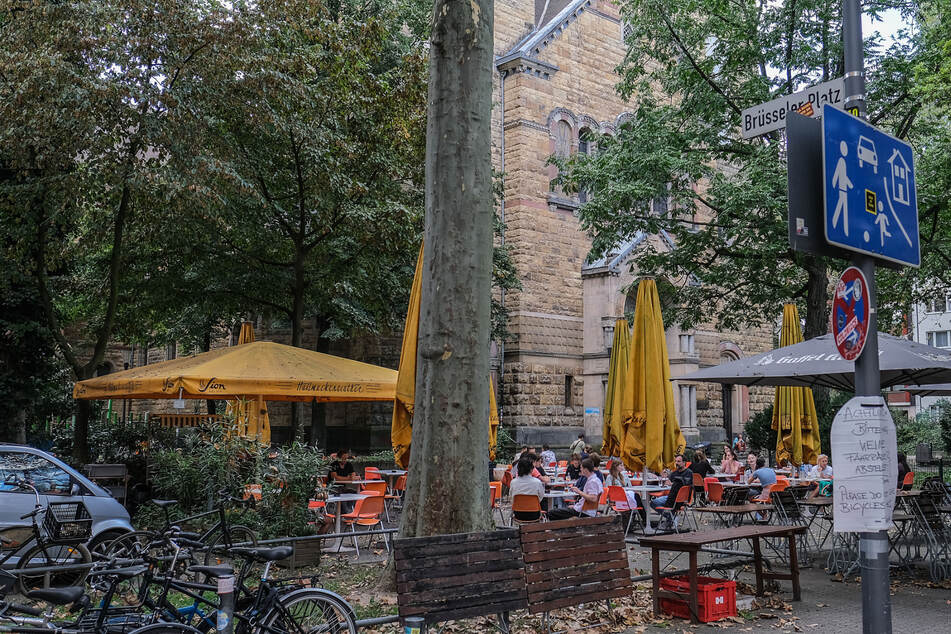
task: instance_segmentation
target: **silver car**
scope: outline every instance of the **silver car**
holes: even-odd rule
[[[24,480],[35,486],[40,496],[40,503],[82,501],[92,517],[92,537],[87,547],[91,550],[133,529],[129,515],[125,508],[105,490],[62,461],[44,451],[21,445],[0,443],[0,530],[12,527],[29,526],[29,522],[20,517],[33,510],[36,500],[32,491],[6,483],[15,479]]]

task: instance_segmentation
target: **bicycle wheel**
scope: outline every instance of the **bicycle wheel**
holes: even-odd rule
[[[159,535],[152,531],[140,530],[123,534],[107,544],[104,543],[102,552],[104,557],[109,558],[114,557],[136,559],[142,558]]]
[[[89,568],[58,570],[49,570],[33,573],[24,572],[32,568],[68,567],[79,564],[89,564],[93,560],[89,551],[84,545],[68,545],[49,544],[42,548],[38,543],[28,550],[19,560],[16,566],[18,592],[22,594],[33,589],[79,585],[84,581],[88,573]]]
[[[175,623],[156,623],[133,630],[129,634],[201,634],[200,631],[193,627],[187,625]]]
[[[225,541],[225,534],[222,532],[214,536],[205,552],[204,565],[221,565],[228,564],[235,568],[240,568],[233,563],[233,558],[228,551],[228,545]],[[248,527],[241,525],[234,525],[229,528],[230,538],[230,545],[241,544],[247,544],[251,547],[257,546],[257,538],[253,531]]]
[[[261,628],[269,634],[295,634],[326,633],[333,634],[357,634],[355,614],[350,606],[342,597],[326,590],[314,588],[306,588],[282,596],[261,621]]]

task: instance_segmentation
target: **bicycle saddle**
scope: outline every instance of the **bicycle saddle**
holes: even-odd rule
[[[173,505],[177,504],[177,500],[151,500],[152,503],[160,508],[166,508]]]
[[[82,598],[85,592],[83,587],[79,586],[70,586],[68,587],[38,589],[27,592],[25,596],[29,598],[46,602],[55,605],[66,605],[77,601]]]
[[[279,561],[290,557],[294,549],[289,546],[279,546],[271,548],[235,547],[229,550],[235,554],[248,559],[252,559],[260,562]]]
[[[233,568],[229,565],[221,565],[217,566],[190,566],[188,569],[189,572],[193,572],[200,573],[213,578],[219,578],[233,575],[234,573]]]

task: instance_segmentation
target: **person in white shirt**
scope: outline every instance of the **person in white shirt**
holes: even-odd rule
[[[542,461],[543,466],[548,467],[552,463],[558,462],[555,454],[546,443],[543,447],[543,451],[540,456]]]
[[[818,457],[818,463],[811,471],[811,477],[818,479],[827,479],[833,477],[833,469],[829,464],[829,460],[827,454],[820,454]]]
[[[556,509],[549,512],[549,519],[553,520],[566,519],[574,517],[595,516],[597,511],[597,506],[590,510],[582,510],[586,502],[597,505],[603,491],[603,484],[599,478],[593,476],[594,464],[590,459],[585,459],[581,465],[582,476],[586,478],[583,491],[575,486],[568,487],[570,491],[579,495],[580,499],[571,507],[564,509]]]
[[[510,492],[513,497],[516,495],[536,495],[540,503],[544,500],[545,486],[541,481],[531,475],[534,468],[531,460],[527,458],[523,458],[516,464],[517,477],[512,480],[510,484]],[[533,521],[539,519],[539,513],[521,512],[516,511],[514,514],[515,518],[522,521]]]

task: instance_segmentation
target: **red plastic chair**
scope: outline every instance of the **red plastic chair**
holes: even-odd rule
[[[708,483],[707,498],[709,502],[715,505],[719,505],[723,502],[724,485],[715,479],[713,479],[714,481]]]
[[[364,479],[371,480],[382,480],[383,478],[379,471],[378,467],[366,467],[364,473]]]
[[[490,509],[494,511],[498,511],[501,522],[504,526],[504,518],[501,505],[502,491],[502,485],[501,481],[494,481],[489,483],[490,485]]]
[[[689,486],[681,486],[675,498],[673,506],[661,506],[655,507],[657,510],[670,512],[672,517],[676,517],[679,513],[683,515],[685,524],[688,520],[687,512],[692,498],[693,487]],[[679,532],[679,528],[676,528],[677,532]]]
[[[901,489],[905,491],[911,490],[913,488],[915,475],[914,472],[910,472],[905,475],[903,480]]]
[[[608,499],[614,512],[619,514],[626,513],[630,514],[625,531],[625,538],[630,530],[631,525],[635,516],[637,516],[640,523],[640,515],[641,507],[632,507],[625,491],[623,487],[617,486],[610,486],[606,488]]]
[[[510,525],[526,523],[535,523],[544,521],[545,517],[540,505],[537,495],[523,494],[513,496],[510,520]],[[538,518],[533,520],[521,520],[515,517],[515,512],[538,512]]]

